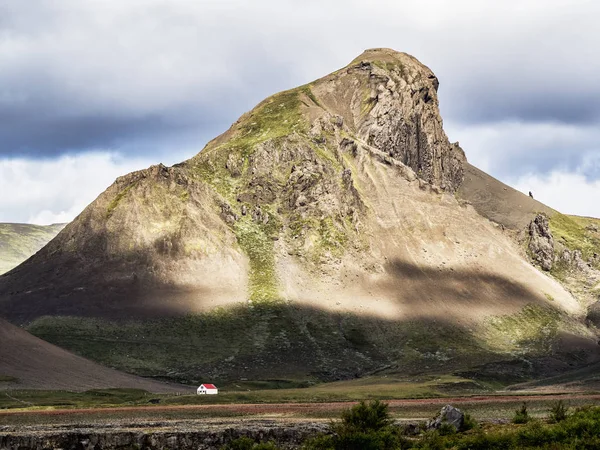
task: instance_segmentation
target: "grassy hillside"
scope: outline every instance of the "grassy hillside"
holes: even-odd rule
[[[74,317],[43,317],[33,322],[27,330],[39,337],[108,366],[146,377],[153,377],[189,384],[196,384],[209,380],[220,383],[259,382],[256,386],[291,387],[304,387],[314,383],[354,378],[375,374],[399,374],[406,376],[460,372],[486,364],[505,366],[510,359],[526,357],[532,361],[551,355],[542,366],[528,362],[528,368],[521,368],[518,374],[490,376],[490,380],[500,385],[556,374],[555,369],[586,359],[586,349],[578,342],[576,351],[561,347],[559,334],[567,331],[568,322],[555,310],[530,307],[515,315],[492,317],[479,333],[443,320],[411,320],[399,321],[299,307],[281,303],[222,308],[201,314],[150,320],[116,320]]]
[[[322,381],[352,378],[387,368],[395,368],[407,373],[462,367],[476,361],[488,361],[494,357],[470,337],[467,332],[450,324],[417,321],[404,323],[344,314],[333,314],[314,309],[272,304],[253,307],[240,306],[201,314],[143,321],[112,321],[101,319],[66,317],[47,317],[36,320],[28,329],[37,336],[109,366],[144,376],[159,376],[187,383],[199,383],[208,379],[220,382],[238,380],[285,380],[289,383],[311,380]]]
[[[36,338],[22,329],[0,319],[0,394],[5,390],[40,389],[67,389],[71,391],[83,391],[91,389],[118,388],[132,388],[143,389],[153,392],[185,392],[186,388],[166,384],[129,375],[104,367]]]
[[[600,259],[598,256],[600,253],[600,219],[577,216],[572,216],[556,213],[550,217],[549,224],[556,243],[560,243],[570,250],[580,250],[584,261],[593,261],[596,254],[596,268],[600,268]]]
[[[60,230],[66,226],[63,224],[56,224],[45,226],[26,224],[4,223],[0,223],[0,274],[7,272],[31,256],[57,235]]]

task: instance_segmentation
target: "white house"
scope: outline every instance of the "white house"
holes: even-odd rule
[[[213,384],[203,384],[198,387],[197,392],[198,395],[202,395],[206,394],[210,395],[211,394],[218,394],[218,390],[216,386]]]

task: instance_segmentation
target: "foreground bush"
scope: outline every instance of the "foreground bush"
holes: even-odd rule
[[[515,414],[513,418],[513,423],[518,424],[524,424],[528,422],[530,418],[529,417],[527,407],[527,405],[524,401],[522,405],[517,411],[516,409]]]
[[[527,413],[525,404],[517,413],[527,418],[527,423],[521,425],[479,426],[472,418],[468,420],[470,431],[451,432],[428,431],[409,437],[403,435],[403,428],[392,424],[386,404],[380,402],[362,403],[342,413],[342,421],[332,425],[332,434],[316,436],[305,443],[302,450],[402,450],[411,448],[433,450],[453,449],[458,450],[531,450],[536,449],[559,450],[569,450],[600,449],[600,407],[579,408],[569,415],[565,406],[553,405],[550,412],[549,423],[531,419]],[[258,443],[243,437],[223,448],[227,450],[277,450],[276,445],[269,443]]]
[[[305,450],[393,450],[410,448],[408,441],[401,434],[401,429],[392,425],[387,404],[378,400],[367,403],[362,402],[341,414],[342,421],[332,425],[333,435],[319,436],[307,442],[304,447]]]
[[[446,439],[443,443],[443,448],[451,448],[461,450],[524,449],[528,450],[539,449],[565,450],[570,449],[600,449],[600,407],[579,409],[559,422],[548,424],[538,421],[530,421],[527,425],[514,429],[501,429],[485,432],[481,431],[468,435],[458,435],[452,440]]]
[[[549,417],[551,421],[556,422],[561,422],[567,418],[568,410],[563,401],[559,400],[550,407],[550,413]]]
[[[272,442],[264,443],[256,443],[253,439],[246,437],[242,437],[237,439],[222,447],[222,450],[276,450],[280,449]]]

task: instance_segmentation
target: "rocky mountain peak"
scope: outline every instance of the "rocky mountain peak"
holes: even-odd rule
[[[204,160],[214,158],[214,151],[229,152],[233,149],[245,157],[253,153],[257,145],[287,136],[302,137],[315,146],[321,147],[334,154],[352,141],[377,157],[395,161],[412,169],[418,177],[445,190],[456,190],[462,181],[465,156],[458,144],[450,144],[443,130],[437,99],[438,80],[431,70],[412,56],[389,49],[372,49],[366,51],[344,68],[304,86],[277,94],[260,103],[255,109],[245,114],[225,133],[210,143],[195,159]],[[235,157],[228,153],[229,166],[235,166]]]

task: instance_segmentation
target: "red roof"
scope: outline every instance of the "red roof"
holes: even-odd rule
[[[213,384],[203,384],[202,387],[203,385],[205,389],[217,389],[217,387]]]

